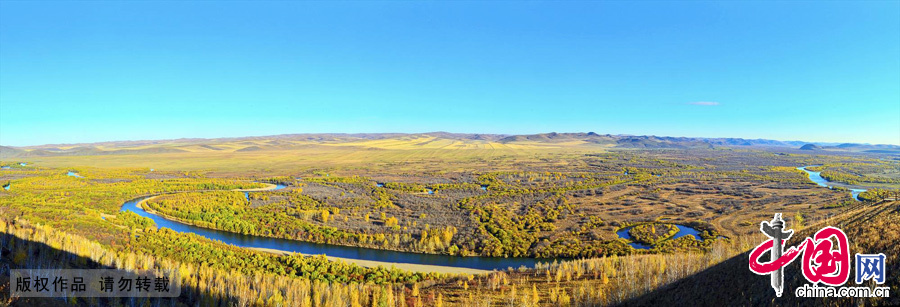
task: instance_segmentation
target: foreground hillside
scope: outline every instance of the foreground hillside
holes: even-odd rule
[[[599,258],[557,263],[532,269],[496,273],[467,282],[473,286],[462,287],[450,284],[439,285],[443,292],[449,292],[452,302],[465,306],[490,306],[500,304],[515,306],[587,306],[608,305],[631,306],[680,306],[688,303],[693,306],[838,306],[861,305],[894,306],[900,303],[896,294],[900,289],[900,275],[893,273],[900,269],[900,248],[896,243],[900,237],[900,202],[883,202],[857,206],[825,222],[808,225],[796,234],[796,239],[809,236],[822,227],[832,225],[843,228],[850,239],[851,253],[884,253],[887,257],[888,278],[883,286],[891,288],[891,298],[844,299],[836,298],[820,299],[795,297],[793,290],[808,282],[802,276],[798,261],[786,269],[784,297],[777,298],[771,288],[769,276],[756,275],[748,269],[749,250],[766,239],[760,234],[746,235],[716,244],[708,253],[682,253]],[[851,271],[851,280],[844,286],[855,286],[852,281],[855,271]],[[869,281],[865,286],[874,287]]]
[[[884,253],[886,257],[886,265],[887,277],[884,285],[891,288],[891,298],[844,299],[830,298],[826,299],[798,298],[792,290],[809,283],[801,274],[802,270],[797,260],[785,269],[785,292],[782,298],[775,298],[767,276],[756,275],[747,268],[749,253],[743,253],[691,276],[684,278],[664,287],[624,302],[625,305],[645,306],[677,305],[682,302],[691,302],[698,305],[736,306],[741,305],[766,305],[771,304],[795,306],[834,306],[867,305],[897,306],[900,302],[900,244],[900,202],[884,202],[880,204],[861,206],[824,223],[812,225],[796,233],[789,245],[797,245],[801,239],[810,236],[822,227],[831,225],[842,228],[848,236],[851,253],[872,254]],[[856,286],[852,280],[857,268],[854,266],[850,274],[850,280],[846,286]],[[873,287],[873,283],[867,282],[862,285]]]

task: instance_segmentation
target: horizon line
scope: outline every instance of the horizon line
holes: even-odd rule
[[[0,144],[3,147],[23,148],[53,146],[63,146],[86,145],[108,143],[141,142],[157,142],[187,140],[212,140],[254,138],[300,135],[321,135],[325,134],[336,135],[369,135],[388,134],[411,135],[423,135],[440,133],[464,135],[480,135],[513,136],[537,135],[554,133],[561,134],[576,134],[580,133],[587,134],[593,133],[599,135],[622,136],[642,136],[668,138],[711,139],[730,139],[753,140],[762,140],[784,142],[796,142],[810,144],[853,144],[873,146],[900,146],[900,143],[896,144],[876,144],[861,142],[837,142],[769,139],[765,138],[729,137],[676,136],[648,134],[608,133],[598,133],[593,131],[563,132],[519,133],[520,134],[502,133],[485,133],[434,131],[427,132],[315,132],[289,133],[258,135],[232,136],[212,137],[190,137],[147,139],[117,140],[111,140],[87,142],[67,143],[50,143],[30,145],[8,145]]]

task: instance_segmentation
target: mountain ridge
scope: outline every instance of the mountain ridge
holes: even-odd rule
[[[267,146],[277,150],[300,142],[304,144],[340,144],[371,141],[404,140],[427,138],[465,142],[509,144],[538,144],[595,145],[613,148],[632,149],[677,149],[731,147],[780,147],[794,149],[807,145],[813,145],[817,150],[865,152],[895,154],[900,154],[900,145],[876,145],[853,143],[832,143],[759,139],[729,138],[679,137],[649,135],[603,134],[592,132],[521,134],[516,135],[502,134],[458,133],[437,131],[422,133],[321,133],[215,138],[187,138],[164,140],[136,140],[67,144],[51,144],[19,147],[7,146],[0,146],[0,158],[39,156],[85,155],[107,155],[184,152],[186,147],[195,146],[201,150],[230,150],[222,147],[228,142],[243,144],[238,148],[229,149],[238,152],[262,150]]]

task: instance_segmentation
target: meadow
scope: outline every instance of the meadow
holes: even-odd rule
[[[0,181],[10,187],[0,191],[0,210],[4,236],[2,260],[8,268],[29,267],[67,252],[83,259],[64,265],[78,267],[101,265],[123,269],[147,268],[180,270],[188,296],[165,302],[179,305],[415,306],[420,305],[605,305],[656,300],[649,295],[670,290],[699,273],[732,261],[760,241],[759,223],[778,211],[797,229],[865,216],[886,230],[897,225],[866,211],[890,212],[898,204],[882,200],[896,196],[899,185],[892,179],[900,170],[900,161],[894,156],[851,152],[811,152],[781,147],[702,146],[682,142],[616,146],[595,135],[533,139],[428,134],[363,136],[327,135],[111,143],[84,145],[48,145],[2,154]],[[516,267],[490,273],[414,270],[358,264],[323,257],[245,249],[195,235],[155,228],[152,220],[119,209],[124,201],[155,195],[141,205],[161,216],[203,227],[240,234],[355,247],[443,255],[539,258],[547,262],[534,267]],[[798,166],[819,165],[823,175],[850,187],[871,189],[856,201],[847,190],[817,187]],[[670,240],[674,224],[697,228],[699,235]],[[286,188],[245,194],[234,189],[259,189],[276,182]],[[0,298],[13,305],[29,305],[34,299]],[[631,225],[633,242],[619,237],[617,232]],[[96,300],[70,299],[69,304],[92,305]],[[638,250],[628,244],[639,241],[652,247]],[[757,301],[756,295],[735,303]]]

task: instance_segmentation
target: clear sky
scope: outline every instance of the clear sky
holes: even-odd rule
[[[785,140],[900,144],[900,1],[756,2],[460,2],[224,2],[102,1],[30,2],[1,1],[0,6],[0,144],[18,146],[54,143],[333,132],[419,132],[438,131],[518,134],[550,132],[586,132],[674,136],[763,138]]]

